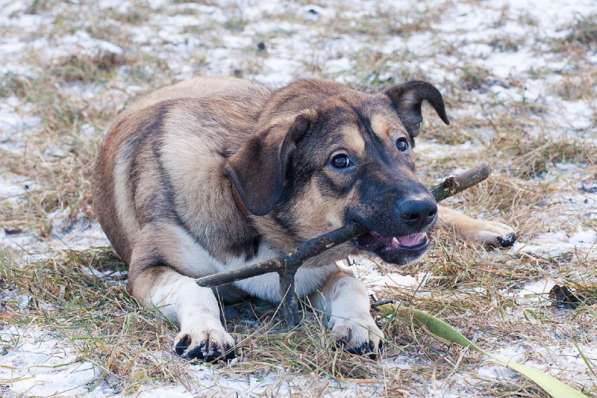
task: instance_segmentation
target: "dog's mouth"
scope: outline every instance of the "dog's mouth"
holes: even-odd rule
[[[359,249],[375,253],[385,261],[403,265],[417,258],[425,252],[429,245],[429,240],[425,232],[419,232],[401,236],[384,236],[373,231],[370,231],[356,238],[356,242]]]

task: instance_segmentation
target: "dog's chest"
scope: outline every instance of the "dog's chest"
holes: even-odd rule
[[[252,295],[261,299],[273,302],[280,302],[281,299],[279,277],[277,273],[266,274],[238,281],[234,283],[235,286]],[[303,267],[298,270],[295,278],[296,284],[296,291],[299,296],[305,296],[313,292],[317,289],[323,286],[329,275],[337,271],[337,266],[334,264],[330,265],[323,265],[319,267]],[[261,243],[257,255],[249,261],[245,261],[244,258],[235,258],[221,265],[221,271],[239,268],[248,265],[255,264],[269,260],[278,256],[279,254],[275,252],[266,244]]]

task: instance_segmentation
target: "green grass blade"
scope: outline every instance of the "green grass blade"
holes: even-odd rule
[[[577,343],[578,342],[573,341],[574,345],[583,361],[586,365],[589,370],[594,377],[597,378],[597,375],[594,370],[590,360],[589,359],[580,348]]]
[[[588,397],[579,391],[563,383],[551,376],[538,370],[501,357],[490,354],[488,355],[497,362],[521,374],[538,385],[546,392],[554,398],[586,398]]]
[[[442,320],[432,316],[425,312],[415,309],[411,309],[410,311],[416,320],[433,334],[451,342],[458,344],[466,348],[467,347],[471,346],[478,349],[473,342],[472,342],[447,323]]]
[[[579,391],[563,383],[551,376],[536,369],[487,353],[464,336],[454,328],[445,322],[423,311],[409,308],[398,308],[390,303],[379,307],[380,311],[387,316],[392,314],[398,316],[411,319],[420,326],[422,326],[435,336],[442,339],[459,345],[463,347],[471,347],[488,356],[501,365],[509,368],[517,372],[533,382],[554,398],[588,398]]]
[[[415,309],[403,307],[397,307],[393,304],[384,304],[377,308],[382,314],[385,317],[390,317],[399,316],[403,318],[408,318],[414,320],[416,324],[424,327],[437,337],[462,346],[467,347],[472,346],[477,348],[473,343],[451,326],[445,322],[422,311]]]

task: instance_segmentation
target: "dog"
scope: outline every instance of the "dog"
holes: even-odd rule
[[[368,289],[348,271],[335,264],[350,254],[373,253],[389,263],[405,264],[422,256],[430,244],[426,233],[437,223],[471,241],[508,247],[515,239],[513,228],[499,223],[473,219],[455,210],[439,206],[415,175],[414,148],[422,119],[421,106],[426,100],[445,123],[449,123],[441,93],[430,82],[412,81],[391,87],[381,93],[368,94],[334,82],[317,80],[300,80],[276,90],[245,80],[223,77],[200,77],[157,90],[126,108],[111,125],[100,148],[94,171],[93,198],[94,212],[117,254],[129,265],[128,290],[140,304],[157,308],[180,327],[173,349],[180,356],[208,361],[234,357],[234,341],[221,324],[219,302],[213,290],[196,285],[194,278],[270,259],[295,248],[299,243],[353,221],[362,224],[369,232],[307,261],[296,274],[296,292],[323,313],[332,335],[349,351],[358,354],[378,353],[383,335],[370,313]],[[219,290],[224,300],[242,299],[245,294],[276,303],[280,302],[278,274],[272,273],[246,279]]]

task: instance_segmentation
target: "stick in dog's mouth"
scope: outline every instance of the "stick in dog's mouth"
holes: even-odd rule
[[[270,272],[278,272],[280,276],[281,288],[281,294],[284,298],[282,308],[286,323],[290,326],[296,325],[299,321],[297,300],[294,290],[294,275],[303,262],[333,247],[353,239],[357,241],[364,240],[366,245],[369,236],[374,239],[370,242],[382,243],[381,249],[374,251],[384,258],[396,259],[399,257],[412,255],[416,256],[425,251],[429,243],[426,232],[419,232],[397,237],[385,237],[374,232],[368,231],[362,226],[355,223],[349,223],[343,227],[307,241],[291,253],[265,262],[199,278],[196,282],[201,286],[216,286],[259,275]],[[436,201],[440,201],[479,183],[487,178],[490,173],[490,168],[486,165],[481,165],[464,173],[449,177],[431,190]],[[400,261],[391,261],[397,263]]]

